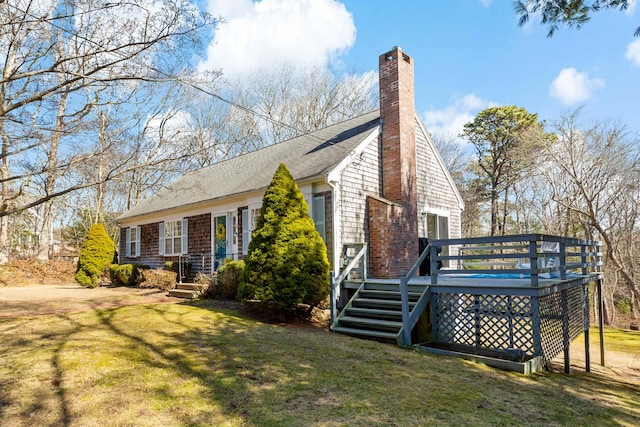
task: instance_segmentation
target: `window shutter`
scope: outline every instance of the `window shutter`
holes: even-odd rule
[[[159,255],[164,255],[164,245],[165,237],[164,226],[164,222],[160,222],[162,223],[159,223]]]
[[[250,240],[251,235],[250,234],[250,224],[249,209],[243,209],[242,212],[242,254],[247,256],[248,252],[248,248]]]
[[[140,256],[141,248],[141,227],[139,226],[137,227],[136,228],[136,251],[135,256],[138,257]]]
[[[188,220],[189,219],[185,218],[182,221],[182,249],[181,254],[188,254]]]
[[[316,229],[320,235],[322,239],[326,242],[326,229],[325,206],[325,196],[318,196],[313,198],[313,202],[312,217],[314,221]]]
[[[126,258],[131,256],[130,246],[131,240],[131,229],[130,227],[126,229],[125,249]]]

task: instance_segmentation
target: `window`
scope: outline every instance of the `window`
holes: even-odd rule
[[[326,244],[326,230],[325,207],[325,196],[317,196],[313,198],[312,213],[313,220],[315,225],[316,229]]]
[[[260,216],[261,212],[261,208],[259,206],[258,208],[244,209],[241,210],[242,214],[242,255],[248,255],[248,249],[252,236],[252,232],[256,229],[258,220]]]
[[[257,227],[257,223],[261,213],[261,208],[252,208],[251,211],[251,225],[250,229],[252,233]]]
[[[426,229],[427,237],[430,241],[437,239],[449,239],[449,230],[448,217],[430,213],[426,213]],[[440,255],[447,256],[451,253],[448,246],[444,246]],[[450,262],[446,260],[442,262],[444,267],[448,267]]]
[[[178,255],[187,253],[187,237],[188,223],[186,217],[185,219],[173,221],[168,221],[160,224],[160,232],[159,251],[161,255]]]
[[[131,227],[126,229],[126,257],[136,257],[140,256],[140,235],[141,231],[140,227]]]

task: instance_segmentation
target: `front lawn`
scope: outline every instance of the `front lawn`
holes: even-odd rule
[[[232,311],[214,307],[215,303],[201,302],[193,304],[135,306],[73,314],[11,319],[0,318],[0,426],[61,425],[98,426],[221,425],[235,426],[392,425],[545,425],[637,425],[640,418],[640,387],[596,374],[539,374],[527,377],[490,368],[480,364],[403,349],[396,346],[351,338],[308,326],[286,326],[263,324]]]

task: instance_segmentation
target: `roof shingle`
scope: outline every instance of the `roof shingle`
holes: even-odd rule
[[[379,110],[336,124],[329,127],[226,160],[184,175],[169,186],[161,189],[119,217],[118,221],[170,209],[181,207],[263,189],[267,187],[280,162],[284,162],[296,181],[311,179],[328,174],[380,124]]]

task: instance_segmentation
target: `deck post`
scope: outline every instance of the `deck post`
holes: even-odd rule
[[[537,251],[537,241],[532,239],[529,243],[529,248],[530,270],[531,286],[538,286],[539,284],[537,258],[538,260]]]
[[[601,366],[605,366],[604,336],[604,323],[603,314],[604,306],[603,308],[602,285],[602,279],[599,278],[596,282],[597,286],[598,302],[598,317],[599,327],[600,349],[600,361]]]
[[[564,363],[564,372],[568,374],[570,371],[570,345],[569,322],[568,303],[568,299],[567,290],[563,290],[561,293],[561,301],[562,323],[563,341]]]
[[[565,280],[567,279],[566,256],[566,245],[564,239],[560,241],[559,246],[559,253],[560,251],[559,257],[560,263],[559,267],[560,275],[561,280]]]
[[[533,334],[533,340],[534,356],[540,356],[544,358],[544,352],[542,346],[541,325],[540,308],[539,297],[536,296],[531,298],[532,308]]]
[[[438,257],[437,246],[435,245],[429,245],[428,250],[430,251],[429,255],[430,259],[430,266],[431,284],[437,284],[437,279],[439,271],[438,270],[437,255]]]
[[[590,325],[589,310],[589,285],[585,284],[583,287],[583,296],[582,303],[584,304],[583,315],[584,343],[585,341],[585,368],[586,372],[590,372],[590,354],[589,329]]]
[[[336,292],[334,288],[335,281],[334,272],[330,270],[330,325],[334,325],[333,324],[337,316],[336,309]]]
[[[408,290],[408,283],[409,279],[405,270],[400,271],[400,288],[401,300],[402,322],[403,326],[401,340],[401,345],[411,345],[410,315],[409,307]]]

